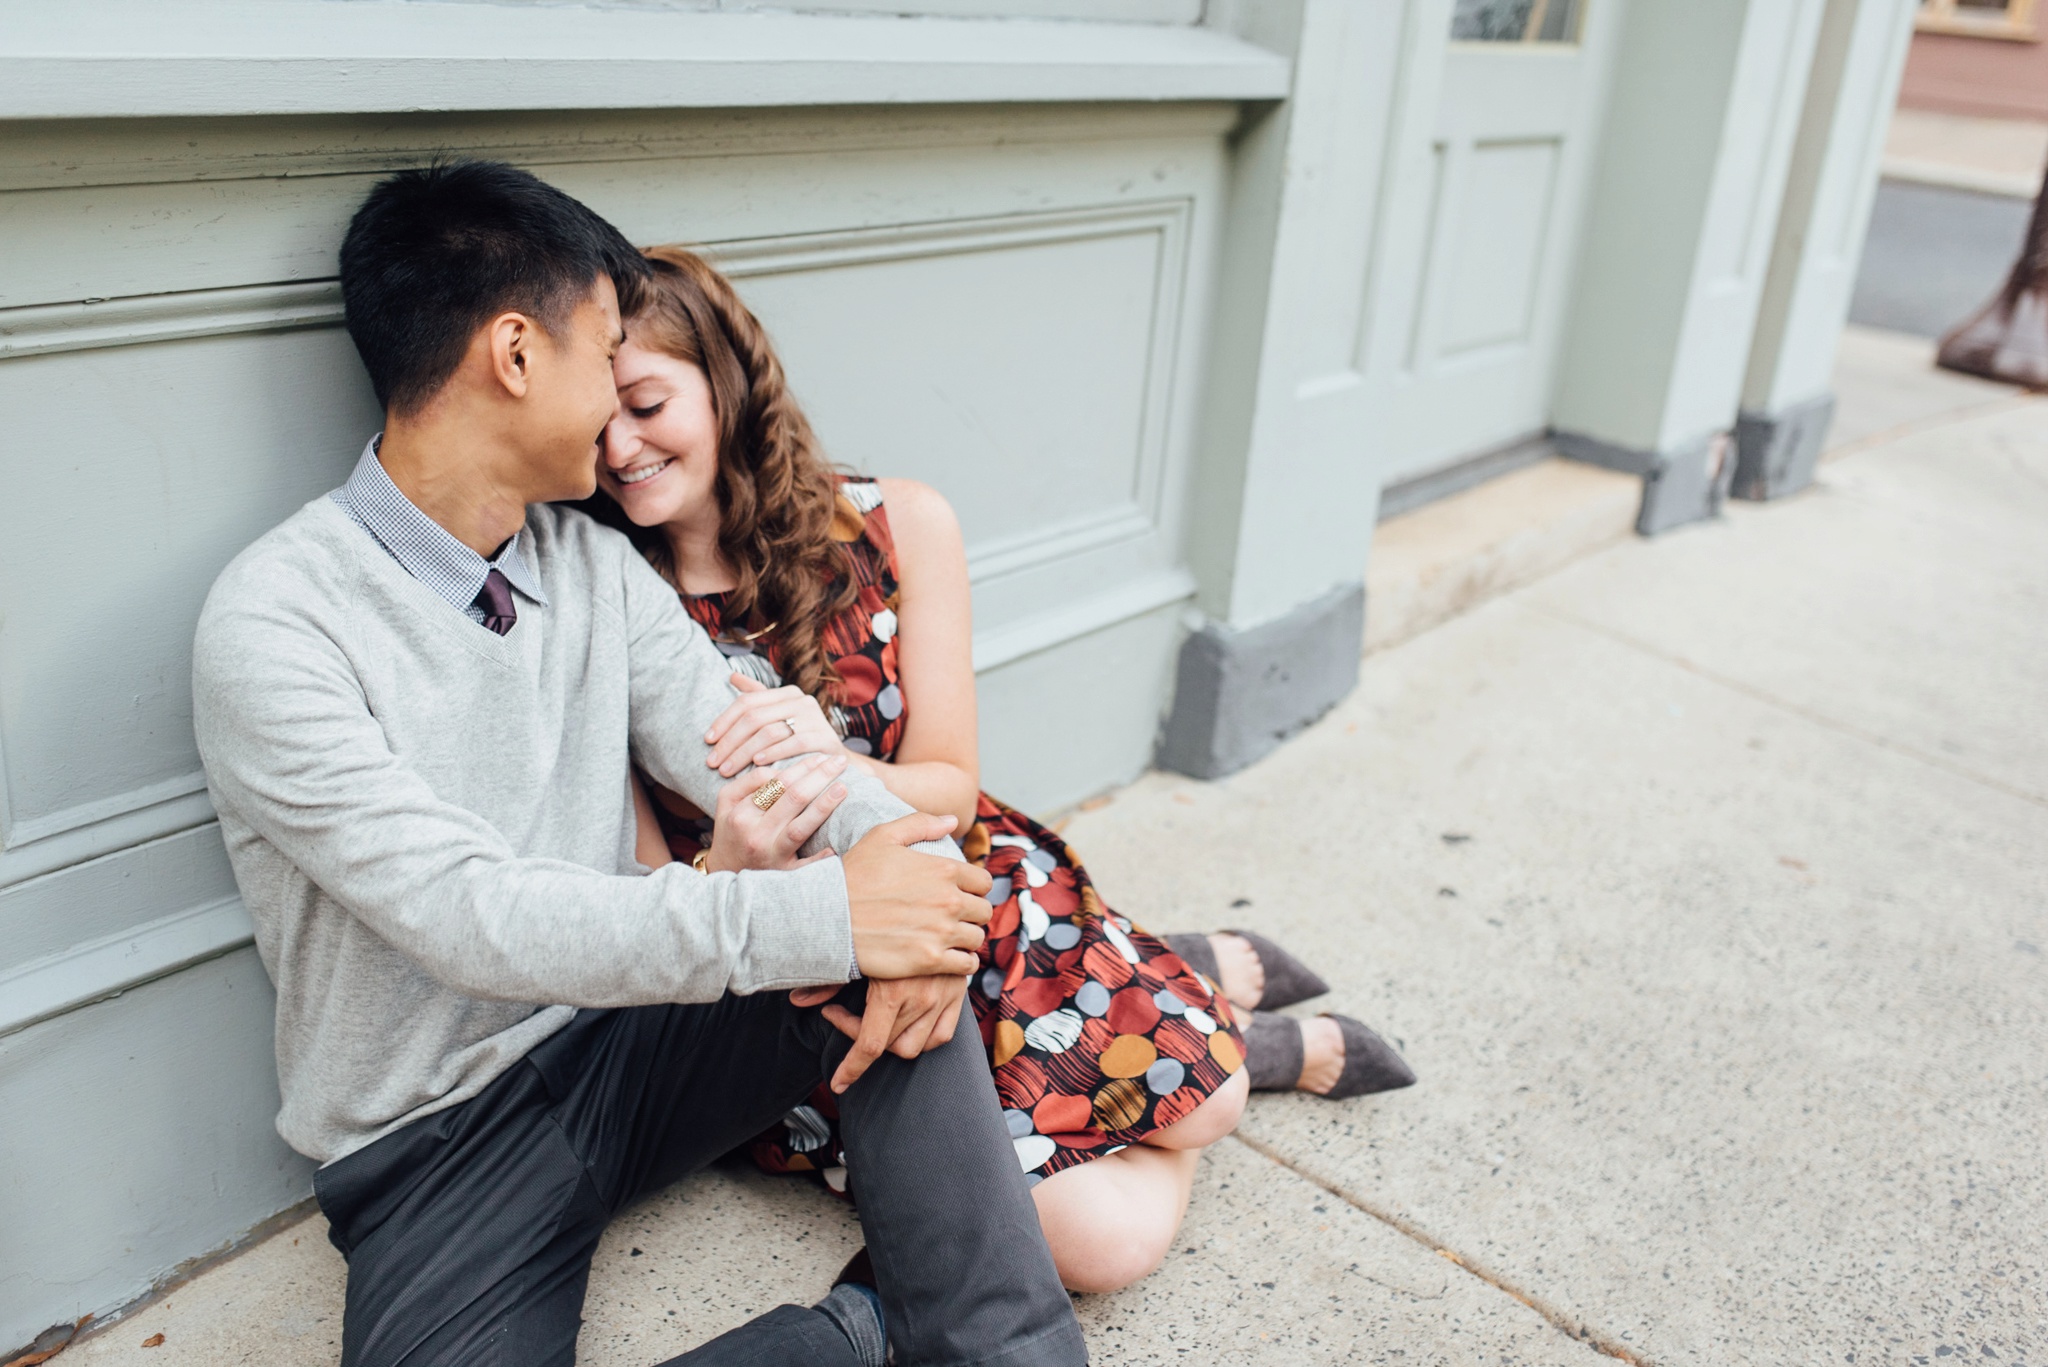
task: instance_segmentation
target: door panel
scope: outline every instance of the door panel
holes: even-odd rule
[[[1445,263],[1448,273],[1439,358],[1446,360],[1480,347],[1527,343],[1549,221],[1560,145],[1553,140],[1477,143],[1466,156],[1465,200],[1452,230],[1455,241]]]
[[[1539,432],[1547,425],[1555,355],[1603,107],[1619,0],[1555,8],[1497,0],[1489,8],[1461,2],[1450,31],[1541,35],[1577,32],[1581,40],[1448,41],[1441,76],[1406,114],[1403,155],[1414,165],[1407,184],[1430,187],[1427,194],[1407,194],[1389,211],[1407,221],[1388,223],[1389,255],[1375,278],[1358,358],[1378,401],[1383,482],[1397,481]]]

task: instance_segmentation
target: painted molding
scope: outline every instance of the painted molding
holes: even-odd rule
[[[979,585],[1157,532],[1161,513],[1169,411],[1193,203],[1185,198],[706,244],[706,250],[737,278],[1139,234],[1157,235],[1150,338],[1131,500],[1090,510],[1058,524],[976,547],[969,572]],[[0,310],[0,359],[136,345],[184,339],[341,325],[342,311],[337,281],[330,278]],[[214,820],[202,773],[195,773],[16,822],[0,819],[0,886],[6,886]],[[1136,578],[1094,597],[976,634],[975,668],[988,670],[1193,594],[1193,580],[1179,568]]]
[[[704,249],[736,279],[1150,233],[1159,237],[1152,301],[1152,341],[1131,504],[1086,511],[1068,522],[977,546],[970,555],[970,571],[978,581],[1029,570],[1038,565],[1147,534],[1158,526],[1166,436],[1159,424],[1170,390],[1193,202],[1184,197],[1164,200],[992,217],[922,221],[876,228],[708,243]],[[0,359],[145,344],[195,338],[341,325],[344,316],[337,281],[326,279],[0,309]],[[41,838],[8,833],[7,848]]]
[[[1046,18],[1168,24],[1195,24],[1202,18],[1203,0],[794,0],[781,0],[774,8],[804,11],[995,18]],[[727,0],[711,0],[711,4],[724,3],[727,8],[741,8]]]
[[[188,909],[39,959],[0,976],[0,1037],[8,1034],[251,944],[254,926],[238,896]]]
[[[1159,526],[1167,436],[1159,417],[1169,405],[1193,203],[1184,197],[1163,200],[981,218],[925,221],[877,228],[708,243],[705,250],[727,274],[737,279],[947,255],[1000,251],[1054,243],[1146,234],[1158,235],[1152,296],[1151,342],[1144,380],[1137,456],[1130,504],[1086,510],[1065,522],[982,543],[969,549],[970,576],[978,584],[1150,533]]]
[[[6,887],[147,842],[207,824],[216,817],[202,780],[195,788],[155,797],[164,785],[156,785],[70,809],[21,825],[30,829],[93,809],[103,809],[105,814],[57,829],[34,839],[13,839],[0,854],[0,887]]]
[[[202,780],[197,790],[158,800],[148,800],[154,788],[121,795],[92,806],[118,806],[114,812],[10,847],[0,854],[0,888],[212,822],[216,818]],[[972,665],[979,674],[1195,595],[1195,580],[1183,567],[1132,579],[1105,593],[975,634]],[[51,822],[88,809],[82,806],[40,821]],[[11,980],[0,976],[0,994]],[[6,1018],[6,1008],[0,1005],[0,1021]]]
[[[977,675],[1166,606],[1191,599],[1198,589],[1191,573],[1184,568],[1173,568],[1132,580],[1103,593],[975,635],[972,666]]]
[[[1227,136],[1243,116],[1235,102],[1078,102],[1048,105],[940,105],[703,110],[474,113],[425,113],[397,121],[356,116],[276,116],[244,121],[143,120],[123,122],[117,134],[97,120],[15,124],[9,130],[9,156],[0,163],[0,190],[226,181],[312,175],[378,175],[452,155],[488,157],[531,167],[801,154],[807,155],[1052,144],[1065,146]]]
[[[83,0],[73,4],[20,7],[10,14],[0,58],[0,119],[135,118],[534,109],[734,107],[1131,100],[1278,100],[1289,91],[1290,65],[1280,55],[1203,27],[1068,21],[883,17],[774,13],[693,13],[637,8],[497,6],[484,24],[475,5],[428,2],[332,4],[321,0],[194,0],[169,12],[156,0]]]
[[[138,810],[168,803],[205,789],[206,783],[203,771],[194,772],[103,798],[65,808],[43,816],[9,823],[0,847],[10,850],[124,816]]]
[[[1065,241],[1129,235],[1135,232],[1182,230],[1192,207],[1185,197],[975,218],[938,219],[851,230],[708,243],[705,248],[728,274],[741,278],[904,259],[979,252]]]
[[[316,280],[0,309],[0,359],[243,333],[260,333],[339,325],[343,317],[338,284],[333,280]]]

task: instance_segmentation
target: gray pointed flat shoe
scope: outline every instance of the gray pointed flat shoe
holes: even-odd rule
[[[1318,1095],[1334,1100],[1404,1088],[1417,1082],[1416,1074],[1387,1041],[1357,1019],[1331,1013],[1321,1013],[1339,1025],[1345,1047],[1345,1061],[1339,1080],[1329,1091]]]
[[[1346,1057],[1339,1079],[1327,1093],[1311,1093],[1334,1101],[1406,1087],[1417,1081],[1414,1072],[1382,1037],[1354,1018],[1324,1012],[1340,1029]],[[1306,1056],[1300,1022],[1292,1017],[1264,1011],[1253,1013],[1242,1029],[1252,1091],[1296,1091]]]
[[[1300,1078],[1305,1058],[1303,1038],[1299,1022],[1293,1018],[1269,1012],[1256,1011],[1241,1025],[1251,1089],[1255,1091],[1294,1091]]]
[[[1297,959],[1266,937],[1242,929],[1228,929],[1219,933],[1237,936],[1250,946],[1260,961],[1264,977],[1262,994],[1254,1009],[1265,1011],[1277,1010],[1327,993],[1330,989],[1327,983]]]

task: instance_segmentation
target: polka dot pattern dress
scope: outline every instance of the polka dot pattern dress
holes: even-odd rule
[[[1105,906],[1078,858],[1057,834],[982,793],[975,822],[962,839],[963,852],[993,876],[988,939],[969,990],[1020,1166],[1033,1184],[1059,1171],[1114,1152],[1190,1115],[1243,1064],[1243,1042],[1227,1002],[1215,986],[1156,939]],[[901,742],[908,713],[897,675],[896,611],[900,603],[894,547],[879,486],[868,480],[843,480],[834,536],[848,546],[858,589],[857,601],[828,625],[822,642],[841,681],[829,714],[852,750],[890,761]],[[824,1086],[752,1146],[757,1163],[771,1172],[817,1172],[838,1191],[847,1185],[834,1099]],[[684,605],[740,670],[773,687],[780,683],[772,637],[748,645],[722,620],[722,595],[684,596]],[[695,813],[679,815],[680,800],[664,792],[656,804],[673,854],[686,861],[709,839],[710,820]]]

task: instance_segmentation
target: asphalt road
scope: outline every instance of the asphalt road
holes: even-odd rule
[[[2020,199],[1889,180],[1880,184],[1850,312],[1851,323],[1933,337],[1939,337],[1982,305],[2004,280],[2019,252],[2032,204]]]

